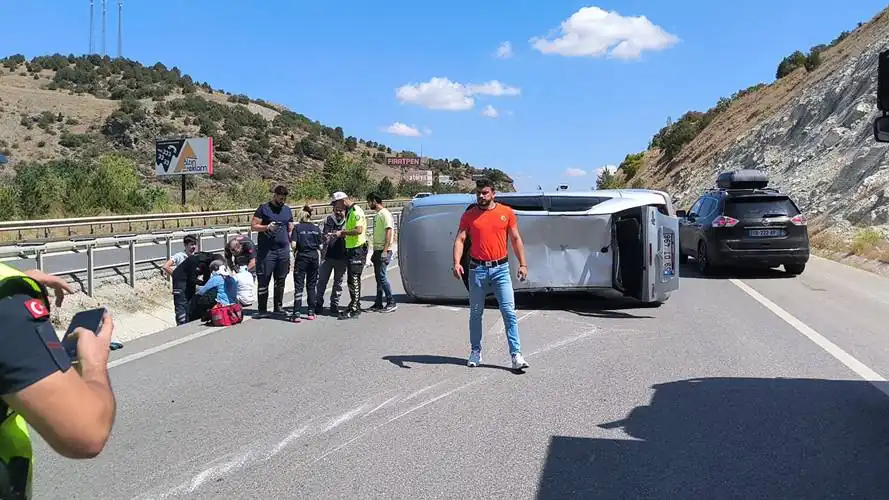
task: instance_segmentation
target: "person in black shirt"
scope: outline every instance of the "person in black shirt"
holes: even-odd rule
[[[284,314],[283,299],[286,278],[290,268],[290,236],[294,226],[292,211],[285,203],[289,192],[285,186],[280,185],[275,188],[272,200],[259,206],[255,212],[251,224],[252,230],[259,233],[256,266],[258,281],[257,294],[259,314],[264,315],[267,311],[269,284],[273,276],[275,281],[273,305],[275,314]]]
[[[339,313],[339,299],[343,290],[343,284],[347,269],[348,261],[346,257],[345,238],[336,236],[333,234],[343,229],[345,222],[345,212],[341,209],[334,208],[333,213],[326,218],[323,228],[324,239],[325,243],[322,249],[322,261],[319,273],[319,280],[317,288],[317,300],[315,310],[316,314],[322,314],[325,292],[332,272],[334,281],[330,298],[330,315],[336,317]]]
[[[302,210],[299,218],[299,222],[294,228],[291,235],[292,247],[295,253],[294,280],[295,284],[294,303],[291,321],[298,322],[304,286],[307,292],[307,313],[309,321],[315,319],[315,315],[317,296],[317,286],[320,261],[320,251],[323,241],[323,236],[320,228],[311,221],[312,215],[312,208],[306,204]]]
[[[234,272],[238,272],[242,266],[246,265],[248,270],[255,275],[256,255],[256,248],[254,243],[248,236],[242,235],[238,235],[233,238],[226,244],[225,251],[226,262],[229,268]]]
[[[177,325],[185,324],[192,319],[189,314],[190,304],[195,296],[198,285],[206,282],[210,275],[210,263],[216,259],[222,259],[221,255],[208,252],[196,252],[178,264],[172,273],[173,290],[179,290],[180,294],[174,297],[176,319]]]

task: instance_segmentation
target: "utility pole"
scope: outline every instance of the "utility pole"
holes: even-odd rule
[[[107,56],[106,23],[107,0],[102,0],[102,48],[103,56]]]
[[[89,49],[88,53],[91,55],[95,52],[94,39],[94,0],[90,0],[90,8],[89,31]]]
[[[118,49],[117,47],[118,53],[118,58],[123,58],[122,49],[122,14],[123,0],[118,0]]]

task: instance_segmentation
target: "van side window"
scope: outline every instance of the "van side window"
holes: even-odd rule
[[[549,196],[550,206],[550,211],[555,212],[581,212],[586,211],[599,204],[612,198],[604,197],[565,196]]]
[[[518,211],[543,211],[544,209],[542,197],[538,196],[504,196],[495,198],[496,202],[506,205]]]

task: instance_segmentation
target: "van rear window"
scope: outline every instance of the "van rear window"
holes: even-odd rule
[[[581,212],[586,211],[611,198],[605,197],[564,196],[553,196],[549,198],[550,204],[550,211],[555,212]]]
[[[725,200],[725,204],[724,215],[738,219],[744,219],[761,218],[765,216],[784,216],[793,217],[800,213],[794,203],[786,196],[751,196],[747,197],[730,198]]]
[[[513,210],[524,211],[544,211],[542,196],[506,196],[495,198],[495,202],[510,206]]]

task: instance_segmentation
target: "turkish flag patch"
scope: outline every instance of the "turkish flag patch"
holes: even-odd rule
[[[48,309],[42,300],[38,299],[30,299],[25,302],[25,306],[29,314],[35,319],[39,319],[47,317],[49,313]]]

